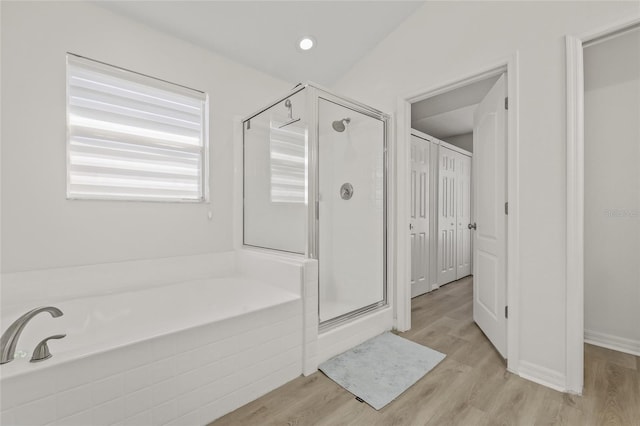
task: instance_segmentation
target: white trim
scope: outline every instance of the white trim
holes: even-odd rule
[[[634,31],[638,29],[638,25],[632,25],[630,26],[626,26],[621,29],[615,31],[604,35],[594,39],[592,39],[583,43],[583,47],[590,47],[616,38],[629,32]]]
[[[439,140],[439,145],[443,147],[453,151],[469,157],[472,157],[472,153],[468,151],[449,143],[441,140]]]
[[[386,285],[387,304],[391,308],[391,321],[392,327],[396,328],[395,303],[397,299],[396,291],[397,275],[398,271],[396,255],[397,240],[396,235],[398,234],[397,229],[392,224],[396,224],[397,210],[397,206],[394,201],[396,197],[397,178],[396,173],[396,158],[397,144],[394,135],[396,125],[396,118],[392,115],[389,120],[386,130],[387,146],[386,165],[385,163],[386,175],[386,203],[387,207],[386,224],[386,245],[387,249],[386,258],[386,276],[387,280]]]
[[[584,191],[583,172],[583,78],[583,67],[582,42],[575,37],[567,36],[566,40],[567,58],[567,148],[567,175],[566,242],[567,246],[566,273],[566,364],[566,386],[568,390],[581,395],[583,387],[583,371],[584,359],[583,340],[584,320],[583,307],[584,303],[583,274],[584,269],[583,258],[583,195]]]
[[[394,162],[395,168],[395,210],[396,272],[394,314],[395,319],[394,326],[398,331],[408,331],[411,327],[411,295],[410,272],[411,266],[409,228],[409,211],[410,189],[409,181],[410,159],[410,143],[411,125],[410,121],[411,113],[411,105],[405,99],[399,98],[397,108],[396,123],[395,154]]]
[[[519,184],[518,161],[519,156],[518,89],[518,51],[514,54],[492,65],[475,72],[426,89],[419,90],[397,97],[397,124],[396,132],[397,158],[397,227],[398,231],[397,272],[396,293],[398,297],[396,305],[396,328],[401,331],[408,330],[411,325],[410,282],[408,278],[410,269],[409,233],[401,231],[408,229],[408,201],[409,197],[408,174],[410,163],[409,153],[406,148],[410,143],[410,104],[494,76],[507,72],[507,89],[509,98],[507,147],[508,151],[507,168],[509,211],[507,222],[508,231],[507,244],[507,251],[510,255],[507,260],[507,300],[510,308],[510,317],[507,326],[507,342],[508,370],[512,372],[519,372],[519,234],[518,230],[519,216],[519,199],[518,192]]]
[[[565,375],[561,372],[554,370],[526,361],[520,361],[519,366],[519,376],[528,380],[561,392],[566,392],[565,383]]]
[[[636,356],[640,356],[640,340],[636,340],[590,330],[584,330],[584,342],[594,345],[630,354]]]
[[[519,351],[520,345],[520,266],[520,250],[519,223],[520,213],[519,190],[520,186],[519,171],[519,77],[519,52],[517,51],[507,60],[507,95],[509,99],[509,108],[507,112],[507,201],[509,205],[509,213],[507,217],[507,304],[510,308],[507,324],[507,370],[516,373],[520,371],[520,355]]]
[[[504,60],[490,66],[480,69],[477,73],[469,74],[460,78],[452,79],[442,84],[439,84],[425,90],[420,90],[412,92],[400,97],[410,103],[414,103],[442,94],[476,82],[500,75],[507,70],[509,60]]]
[[[608,38],[613,35],[622,33],[636,26],[640,25],[640,14],[632,17],[619,20],[613,23],[601,26],[593,30],[590,30],[578,35],[573,36],[582,41],[583,45],[590,45],[599,40],[599,39]]]
[[[584,381],[584,351],[583,347],[584,339],[584,212],[584,79],[583,48],[584,44],[621,31],[628,27],[640,25],[640,16],[635,16],[577,36],[568,35],[566,39],[567,105],[566,115],[567,123],[567,174],[566,257],[566,358],[565,362],[566,374],[566,390],[581,395]]]

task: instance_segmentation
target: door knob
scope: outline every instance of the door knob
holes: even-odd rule
[[[470,229],[472,229],[476,230],[477,226],[476,223],[472,223],[474,224],[468,224],[468,229],[472,230]]]
[[[409,229],[411,230],[415,229],[414,228],[413,224],[410,224]]]

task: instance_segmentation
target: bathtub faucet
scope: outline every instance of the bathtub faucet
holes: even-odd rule
[[[31,310],[13,322],[9,327],[2,335],[0,339],[0,364],[8,363],[14,359],[17,343],[22,331],[30,320],[41,312],[49,312],[54,318],[62,316],[63,312],[55,307],[51,306],[49,307],[42,307]]]

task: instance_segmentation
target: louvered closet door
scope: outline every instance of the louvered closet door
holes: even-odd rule
[[[429,249],[430,243],[429,236],[429,184],[430,142],[412,135],[411,140],[411,173],[410,180],[411,184],[410,215],[411,265],[411,292],[412,298],[430,291],[429,280]]]
[[[468,227],[471,219],[470,209],[471,195],[470,191],[471,183],[471,157],[458,153],[456,161],[457,176],[456,211],[456,218],[457,230],[456,235],[457,239],[456,274],[456,279],[462,278],[471,274],[471,261],[472,257],[471,244],[471,231]]]
[[[452,281],[456,280],[456,177],[456,163],[457,153],[440,145],[439,152],[439,176],[438,205],[438,284],[442,285]]]

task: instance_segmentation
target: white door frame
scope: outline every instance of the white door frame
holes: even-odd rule
[[[584,378],[583,368],[584,362],[584,202],[584,75],[583,48],[584,44],[601,38],[613,35],[633,26],[640,25],[640,15],[617,22],[580,35],[568,35],[566,39],[567,105],[567,137],[566,165],[567,169],[566,248],[566,282],[566,388],[568,392],[582,394]]]
[[[397,244],[396,257],[397,263],[395,297],[395,328],[401,332],[411,329],[410,244],[408,229],[409,223],[409,200],[410,192],[409,181],[410,159],[409,152],[411,128],[411,104],[502,73],[507,71],[507,91],[509,99],[509,108],[507,112],[508,133],[507,140],[507,169],[509,213],[507,220],[507,302],[510,307],[507,325],[507,343],[508,371],[518,372],[519,348],[519,235],[518,231],[519,215],[519,178],[518,165],[519,151],[518,92],[518,51],[514,54],[491,65],[441,84],[412,92],[397,98],[396,143],[396,177],[397,181],[395,230]]]

